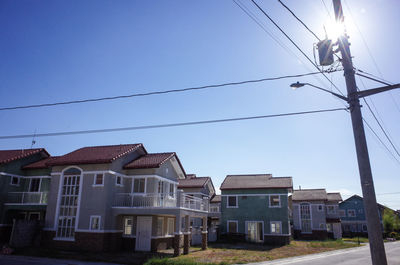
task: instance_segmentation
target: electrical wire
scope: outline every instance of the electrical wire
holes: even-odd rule
[[[67,101],[51,103],[36,104],[30,105],[25,105],[9,107],[0,107],[0,111],[36,108],[45,107],[49,107],[61,105],[78,104],[83,103],[103,101],[110,100],[122,99],[127,98],[148,96],[155,95],[183,92],[196,90],[200,90],[219,87],[238,85],[253,83],[257,83],[267,81],[273,81],[283,79],[292,78],[296,78],[300,77],[314,75],[322,73],[320,72],[311,72],[309,73],[273,77],[258,79],[233,82],[219,84],[215,84],[196,87],[191,87],[179,89],[166,90],[162,91],[156,91],[144,93],[131,94],[127,95],[121,95],[109,97],[93,98],[78,100]]]
[[[211,120],[195,121],[175,123],[152,125],[138,126],[115,128],[87,130],[72,131],[60,132],[40,133],[36,133],[34,137],[42,137],[57,136],[70,135],[85,134],[100,133],[122,131],[127,131],[149,129],[175,127],[206,124],[218,123],[238,121],[250,120],[272,118],[288,116],[302,115],[319,113],[328,112],[333,112],[343,110],[347,110],[344,108],[336,108],[332,109],[324,109],[307,111],[287,113],[274,114],[258,116],[241,117],[222,119]],[[30,134],[23,134],[21,135],[16,135],[0,136],[0,140],[11,139],[26,138],[30,138],[34,135]]]
[[[256,7],[269,19],[290,42],[298,49],[317,70],[321,72],[324,77],[330,82],[343,97],[344,95],[337,86],[333,83],[332,84],[331,81],[316,64],[308,57],[305,53],[293,40],[269,15],[253,0],[251,0]]]

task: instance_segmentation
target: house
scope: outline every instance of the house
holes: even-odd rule
[[[47,198],[47,194],[49,190],[50,176],[48,169],[25,169],[26,165],[45,159],[49,159],[50,155],[44,148],[37,148],[35,149],[9,150],[0,150],[0,243],[9,242],[11,232],[13,225],[13,220],[44,220],[46,210]]]
[[[253,243],[275,244],[282,245],[290,243],[290,228],[288,208],[288,194],[292,189],[292,177],[274,177],[270,174],[255,174],[253,175],[227,175],[221,186],[221,221],[220,225],[221,233],[221,238],[225,238],[229,240],[255,242]]]
[[[338,203],[342,200],[340,193],[327,193],[325,189],[303,189],[299,190],[294,190],[292,196],[292,212],[294,236],[295,239],[309,239],[324,240],[328,238],[333,238],[337,239],[342,237],[342,233],[339,214],[339,207]]]
[[[218,240],[219,236],[219,229],[221,218],[221,195],[216,195],[211,199],[210,203],[209,212],[209,221],[210,219],[208,238],[210,242],[214,242]]]
[[[363,201],[362,197],[357,195],[353,195],[339,204],[339,214],[342,221],[342,227],[344,236],[350,236],[350,237],[358,235],[368,237],[367,225],[364,207]],[[379,218],[382,226],[382,232],[383,228],[382,218],[384,210],[386,207],[378,203]]]
[[[179,179],[178,184],[178,189],[182,189],[184,193],[195,198],[203,199],[207,199],[209,200],[215,196],[215,189],[211,177],[198,177],[194,174],[188,174],[186,179]],[[190,222],[191,238],[191,245],[201,245],[202,241],[203,218],[191,218]],[[208,232],[208,236],[209,238],[212,231],[209,226],[211,222],[210,216],[207,219],[207,226],[209,227]],[[211,237],[215,237],[212,234]]]
[[[173,247],[175,255],[180,255],[183,247],[183,252],[188,254],[189,246],[189,218],[202,218],[206,220],[208,213],[208,199],[198,198],[184,194],[178,187],[178,180],[186,178],[186,173],[176,153],[148,153],[142,144],[125,144],[119,145],[84,147],[46,162],[45,166],[51,167],[51,181],[42,240],[43,245],[63,249],[75,249],[91,251],[111,251],[123,249],[134,251],[153,251]],[[207,246],[207,233],[202,233],[203,249]],[[202,228],[206,231],[207,225]]]

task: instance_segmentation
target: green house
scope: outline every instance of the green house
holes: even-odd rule
[[[47,196],[50,185],[50,171],[45,165],[38,168],[26,168],[33,164],[41,164],[50,157],[46,150],[42,148],[35,149],[13,150],[0,150],[0,242],[8,242],[13,224],[13,220],[19,219],[38,220],[44,220],[47,203]]]
[[[223,182],[220,188],[221,192],[221,238],[234,241],[245,241],[257,243],[282,245],[290,243],[290,228],[288,202],[288,193],[292,191],[292,177],[274,177],[270,174],[258,174],[254,175],[228,175]]]

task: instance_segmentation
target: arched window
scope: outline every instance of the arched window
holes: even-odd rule
[[[56,235],[58,238],[62,238],[73,239],[74,237],[77,220],[77,216],[79,195],[82,172],[79,168],[69,168],[63,172],[60,180],[61,182],[61,186],[60,199],[57,224],[57,230]]]

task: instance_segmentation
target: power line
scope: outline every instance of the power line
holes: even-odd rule
[[[300,51],[315,68],[322,73],[325,78],[333,85],[340,94],[344,96],[344,95],[337,86],[333,83],[331,81],[316,64],[310,59],[298,45],[294,42],[290,36],[288,36],[286,32],[269,16],[254,0],[251,0],[256,7],[271,21],[292,44]]]
[[[297,16],[293,11],[280,0],[277,1],[285,8],[300,22],[314,37],[320,41],[322,40],[306,25],[298,16],[297,18]]]
[[[396,161],[400,164],[400,162],[397,158],[390,150],[386,145],[381,139],[378,135],[373,129],[370,125],[365,119],[364,117],[362,118],[364,122],[370,130],[375,136],[382,145],[393,158]]]
[[[175,127],[206,124],[218,123],[238,121],[260,119],[272,118],[279,117],[301,115],[320,113],[327,112],[332,112],[342,110],[347,110],[344,108],[335,108],[333,109],[324,109],[307,111],[287,113],[274,114],[258,116],[241,117],[233,118],[211,120],[195,121],[176,123],[163,124],[153,125],[137,126],[129,127],[113,128],[103,129],[85,130],[73,131],[60,132],[40,133],[36,133],[34,137],[42,137],[57,136],[70,135],[85,134],[100,133],[122,131],[127,131],[149,129]],[[23,135],[18,135],[0,136],[0,140],[11,139],[26,138],[30,138],[34,135],[30,134],[21,134]]]
[[[172,93],[184,92],[189,91],[228,86],[239,85],[262,82],[267,81],[271,81],[289,78],[294,78],[313,75],[319,74],[322,72],[311,72],[309,73],[273,77],[258,79],[233,82],[219,84],[215,84],[196,87],[191,87],[179,89],[166,90],[162,91],[156,91],[144,93],[131,94],[127,95],[121,95],[109,97],[93,98],[78,100],[67,101],[51,103],[36,104],[30,105],[25,105],[9,107],[4,107],[0,108],[0,111],[11,110],[24,109],[45,107],[49,107],[61,105],[78,104],[83,103],[103,101],[109,100],[113,100],[127,98],[148,96]]]

